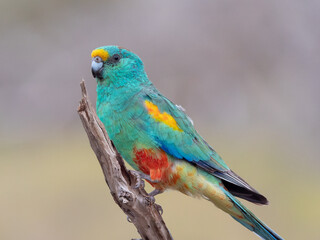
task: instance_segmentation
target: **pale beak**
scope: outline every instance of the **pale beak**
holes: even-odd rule
[[[94,78],[97,78],[101,80],[103,78],[102,76],[102,72],[104,64],[103,62],[96,62],[94,59],[92,62],[91,68],[92,74]]]

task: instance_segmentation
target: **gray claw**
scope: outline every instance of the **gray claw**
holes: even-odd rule
[[[149,193],[147,197],[145,197],[145,202],[147,206],[151,206],[153,203],[155,207],[161,216],[163,213],[163,208],[159,205],[155,203],[155,198],[154,196],[163,192],[163,190],[156,189],[154,190],[150,193]]]
[[[145,186],[145,184],[141,176],[140,172],[134,171],[135,170],[130,170],[131,173],[133,173],[131,174],[135,176],[136,180],[135,186],[133,187],[137,188],[141,188],[139,187],[144,188]]]
[[[150,206],[155,203],[155,198],[152,196],[146,196],[145,199],[145,204],[148,206]]]
[[[144,188],[145,186],[145,182],[141,179],[140,175],[137,179],[137,181],[135,185],[135,188]]]
[[[160,215],[164,214],[163,213],[163,209],[160,205],[156,204],[154,204],[156,208]]]

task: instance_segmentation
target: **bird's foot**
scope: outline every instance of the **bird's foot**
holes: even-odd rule
[[[149,193],[149,196],[154,198],[155,196],[164,192],[163,190],[156,189],[154,190],[153,191]],[[159,205],[154,203],[155,206],[160,215],[164,214],[163,213],[163,208]]]
[[[143,180],[144,179],[152,183],[159,183],[159,181],[158,180],[154,180],[148,175],[141,172],[136,171],[132,170],[129,170],[131,174],[135,176],[136,179],[135,188],[144,188],[145,186],[145,184]],[[156,189],[151,192],[145,198],[145,204],[148,206],[154,205],[157,210],[161,216],[163,214],[163,210],[161,206],[155,203],[155,196],[159,194],[163,193],[163,190]]]
[[[163,209],[160,205],[156,204],[155,205],[154,203],[155,207],[161,216],[163,213]]]
[[[150,206],[154,204],[155,204],[155,198],[152,196],[146,196],[145,199],[145,205]]]
[[[136,181],[135,188],[140,188],[140,187],[144,188],[145,185],[143,179],[147,180],[152,183],[159,183],[159,181],[158,180],[154,180],[148,175],[138,171],[130,170],[131,173],[136,177]]]
[[[155,203],[155,196],[159,194],[163,193],[163,190],[156,189],[154,190],[150,193],[149,193],[147,197],[145,197],[145,201],[146,205],[150,206],[151,205],[153,204],[161,216],[163,214],[163,210],[161,206]]]
[[[154,205],[154,206],[161,216],[163,213],[163,208],[159,205],[155,203],[155,199],[154,196],[149,196],[151,195],[145,197],[145,204],[148,206]]]
[[[133,170],[129,170],[131,174],[135,177],[136,181],[135,184],[135,188],[144,188],[145,186],[145,184],[142,178],[141,177],[140,172],[135,171]]]
[[[155,196],[164,192],[163,190],[156,189],[154,190],[148,194],[149,195],[145,197],[146,203],[148,205],[154,204],[155,202]]]

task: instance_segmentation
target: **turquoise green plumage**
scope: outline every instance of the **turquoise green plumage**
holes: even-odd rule
[[[92,53],[92,72],[97,81],[97,112],[116,148],[126,161],[136,170],[141,171],[158,192],[162,192],[167,189],[174,189],[188,195],[203,197],[212,202],[218,207],[229,214],[240,223],[263,238],[268,240],[283,239],[274,232],[257,218],[239,201],[234,197],[239,197],[258,204],[267,204],[267,199],[260,194],[241,178],[232,171],[221,158],[196,131],[191,120],[180,106],[174,104],[160,93],[149,80],[143,66],[141,59],[133,53],[125,49],[114,46],[96,48]]]

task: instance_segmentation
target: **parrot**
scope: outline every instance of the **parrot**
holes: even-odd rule
[[[92,59],[91,68],[92,74],[97,84],[96,90],[97,94],[96,111],[99,118],[105,127],[109,137],[120,154],[131,167],[138,172],[140,177],[150,183],[155,188],[149,195],[154,196],[170,189],[179,191],[184,194],[195,197],[201,197],[211,202],[217,207],[227,213],[246,228],[252,231],[264,240],[278,240],[282,238],[254,215],[251,211],[242,204],[236,197],[261,205],[268,205],[268,200],[228,167],[224,161],[215,151],[200,135],[195,129],[191,118],[187,116],[184,109],[180,106],[175,104],[159,92],[149,79],[145,71],[143,62],[136,54],[127,49],[111,45],[95,48],[91,54]]]

